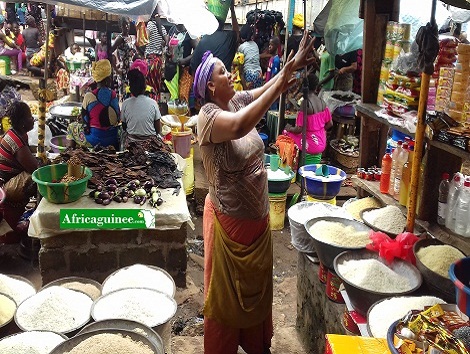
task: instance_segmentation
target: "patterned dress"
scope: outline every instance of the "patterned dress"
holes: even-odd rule
[[[136,51],[135,45],[136,41],[134,36],[129,35],[120,37],[124,40],[117,48],[118,57],[119,61],[119,66],[121,70],[121,74],[116,74],[115,79],[117,84],[117,88],[119,93],[119,97],[121,101],[124,99],[125,93],[126,88],[129,84],[127,77],[128,72],[132,63],[132,59]]]

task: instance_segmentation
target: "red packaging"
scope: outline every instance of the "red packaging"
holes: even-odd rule
[[[328,270],[327,279],[326,294],[329,299],[335,302],[340,303],[344,303],[344,300],[339,290],[339,288],[341,284],[341,280],[332,270]]]

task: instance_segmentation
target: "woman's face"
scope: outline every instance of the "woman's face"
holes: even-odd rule
[[[231,78],[231,73],[226,70],[225,66],[222,61],[218,60],[215,64],[214,69],[212,73],[211,79],[208,83],[208,87],[209,91],[213,92],[212,99],[217,100],[228,103],[233,97],[235,93],[233,82]]]
[[[12,31],[16,37],[17,36],[20,34],[20,28],[18,24],[17,23],[13,23],[15,24],[12,24]]]
[[[31,113],[31,111],[32,110],[28,109],[26,115],[24,119],[24,131],[27,132],[31,131],[34,127],[34,119]]]
[[[10,36],[11,30],[11,24],[7,23],[9,24],[6,24],[5,29],[5,34],[8,36]]]
[[[122,25],[122,33],[123,35],[127,35],[129,34],[130,24],[129,22],[123,22]]]
[[[106,45],[107,43],[107,35],[104,33],[105,34],[101,34],[100,39],[100,41],[102,45]]]

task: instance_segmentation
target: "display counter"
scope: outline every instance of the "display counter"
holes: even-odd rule
[[[39,253],[39,264],[43,285],[60,277],[71,276],[84,276],[101,282],[111,273],[119,268],[137,263],[156,265],[168,271],[179,287],[184,287],[186,283],[186,270],[187,264],[185,243],[188,225],[192,226],[190,214],[187,206],[185,193],[181,190],[178,195],[173,195],[174,189],[163,189],[162,194],[163,204],[157,208],[152,208],[147,204],[141,206],[130,201],[126,203],[112,203],[107,206],[97,204],[85,194],[76,202],[65,204],[53,204],[43,198],[31,218],[28,232],[29,236],[40,240],[41,246]],[[143,214],[149,214],[155,216],[155,227],[143,229],[92,229],[88,230],[66,229],[60,229],[60,210],[86,209],[97,210],[105,208],[110,210],[117,209],[134,209],[141,210]]]

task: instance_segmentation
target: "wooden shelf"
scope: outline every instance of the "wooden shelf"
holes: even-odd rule
[[[463,251],[466,255],[470,255],[470,239],[453,233],[449,230],[435,223],[432,223],[416,219],[416,225],[421,228],[433,237],[447,244],[453,245]],[[406,216],[407,211],[406,208],[398,203],[394,198],[387,194],[381,194],[379,187],[379,182],[369,181],[353,176],[352,181],[355,186],[364,190],[379,200],[385,205],[394,205],[400,208]]]
[[[369,103],[360,103],[356,105],[356,111],[360,112],[362,114],[374,119],[375,120],[385,125],[386,125],[392,129],[399,131],[414,138],[415,134],[410,132],[406,128],[389,123],[386,119],[379,117],[375,112],[381,109],[378,105]]]
[[[437,148],[448,152],[463,159],[469,160],[470,158],[470,152],[465,151],[461,149],[455,147],[451,145],[446,144],[439,141],[433,140],[427,140],[428,143],[432,146]]]

